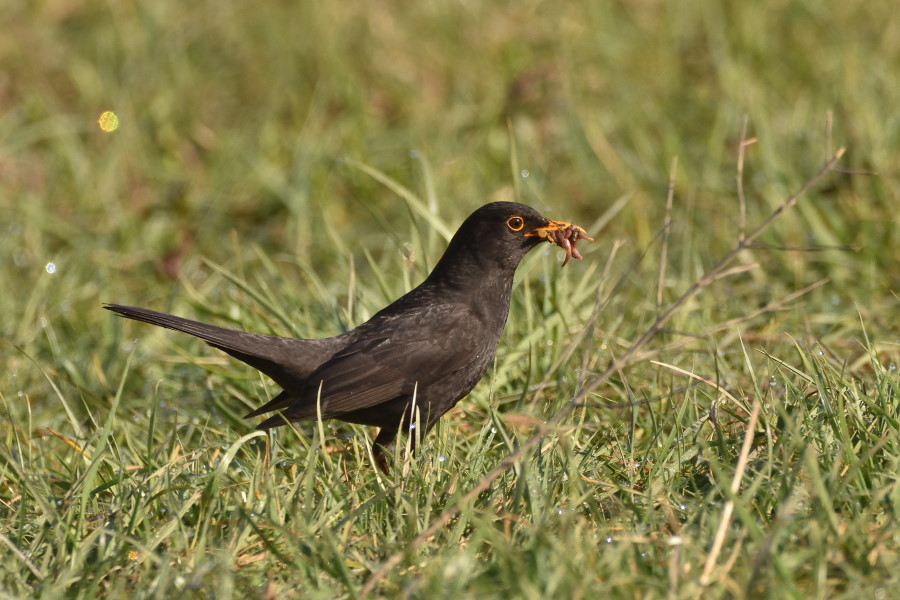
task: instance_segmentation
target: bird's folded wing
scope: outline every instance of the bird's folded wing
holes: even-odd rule
[[[429,314],[421,315],[433,324],[424,328],[421,318],[412,328],[409,323],[378,336],[361,339],[336,354],[309,377],[305,397],[285,411],[283,416],[291,420],[316,418],[317,404],[321,406],[323,418],[329,418],[371,407],[398,397],[412,394],[462,368],[477,356],[478,350],[471,345],[473,332],[470,325],[460,327],[463,315]],[[440,332],[435,332],[434,323],[440,323]]]

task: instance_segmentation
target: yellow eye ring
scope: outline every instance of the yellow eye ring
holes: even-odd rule
[[[523,218],[518,216],[514,216],[507,219],[506,224],[509,229],[515,232],[521,231],[524,227],[525,223]]]

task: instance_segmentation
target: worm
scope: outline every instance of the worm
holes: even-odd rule
[[[572,257],[579,259],[583,258],[576,246],[577,241],[582,239],[593,242],[595,240],[587,235],[585,230],[578,226],[570,223],[567,227],[549,231],[547,235],[547,240],[561,247],[567,254],[561,266],[565,266]]]

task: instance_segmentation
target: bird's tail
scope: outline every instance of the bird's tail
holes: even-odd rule
[[[335,338],[307,340],[250,333],[224,328],[144,308],[105,303],[104,308],[127,318],[186,333],[196,337],[261,371],[270,377],[284,389],[298,389],[304,385],[306,377],[328,357]]]

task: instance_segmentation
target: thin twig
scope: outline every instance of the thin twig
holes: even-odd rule
[[[665,211],[664,222],[662,229],[663,234],[660,255],[660,259],[658,272],[657,293],[656,301],[657,315],[662,310],[663,298],[664,282],[667,265],[668,244],[670,231],[672,206],[676,182],[678,160],[676,155],[672,160],[670,171]]]
[[[725,388],[712,380],[677,366],[654,360],[651,361],[651,363],[668,369],[709,385],[722,395],[732,400],[735,404],[739,404],[739,401]]]
[[[467,506],[473,501],[542,439],[546,432],[553,429],[611,375],[636,361],[635,357],[647,342],[663,329],[666,322],[691,298],[714,281],[727,266],[776,220],[786,211],[794,206],[802,195],[834,168],[846,150],[841,147],[836,154],[814,175],[809,179],[756,228],[752,231],[676,300],[624,353],[612,361],[602,373],[585,384],[574,398],[550,417],[545,424],[502,460],[455,503],[440,514],[427,527],[400,550],[391,555],[372,572],[360,591],[361,596],[369,596],[381,580],[408,555],[432,537],[436,532],[449,523]]]
[[[700,580],[701,589],[709,583],[711,574],[723,546],[727,530],[730,525],[734,507],[733,497],[737,495],[747,464],[757,422],[761,408],[761,404],[758,398],[754,398],[751,415],[747,425],[744,439],[730,489],[731,498],[725,503],[723,512],[710,553],[707,558]]]
[[[736,181],[737,189],[737,196],[739,207],[738,236],[738,241],[743,241],[746,228],[746,203],[743,184],[744,164],[746,148],[750,145],[756,142],[756,138],[747,139],[747,134],[748,118],[745,116],[742,127],[738,149]]]

